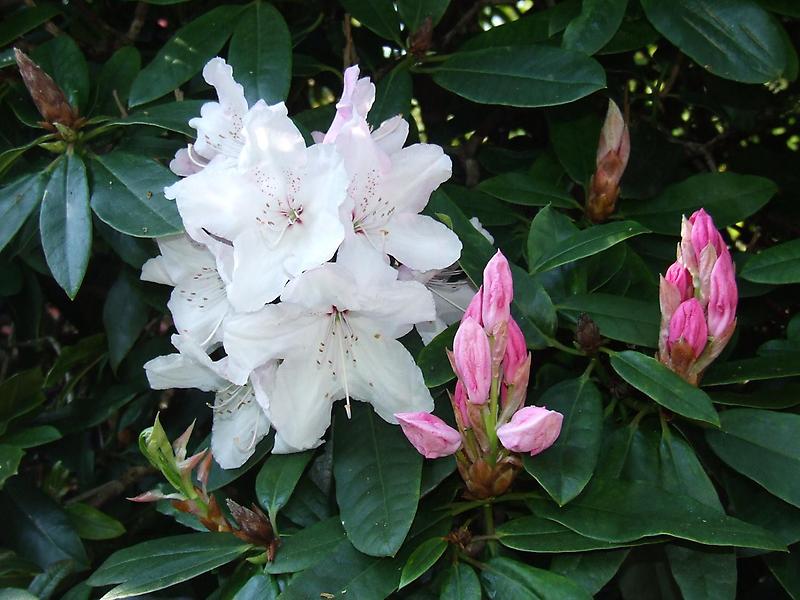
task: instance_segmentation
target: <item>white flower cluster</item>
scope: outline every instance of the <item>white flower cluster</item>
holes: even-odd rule
[[[196,143],[178,152],[170,167],[182,178],[164,192],[176,201],[187,235],[159,239],[161,255],[143,265],[142,279],[174,286],[168,305],[178,332],[171,340],[178,352],[151,360],[145,366],[152,388],[190,387],[215,392],[211,451],[222,468],[236,468],[245,462],[272,425],[276,431],[274,453],[286,453],[317,447],[330,423],[332,402],[345,398],[349,414],[351,399],[372,403],[380,417],[395,424],[394,412],[432,411],[433,402],[413,358],[398,340],[416,324],[427,341],[449,321],[456,320],[473,291],[448,283],[446,269],[459,259],[462,243],[445,225],[421,214],[432,192],[451,175],[451,162],[439,146],[424,143],[403,147],[410,127],[399,115],[371,131],[365,119],[375,97],[375,86],[353,66],[344,73],[344,91],[331,127],[308,148],[282,103],[269,106],[261,99],[250,108],[226,61],[216,57],[207,64],[202,75],[217,90],[219,101],[207,103],[189,124],[198,131]]]

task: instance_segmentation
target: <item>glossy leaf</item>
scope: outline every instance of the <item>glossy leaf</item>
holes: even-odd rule
[[[87,64],[83,54],[73,39],[67,35],[59,35],[36,48],[31,57],[37,64],[49,74],[64,92],[70,104],[81,111],[85,110],[88,104],[90,88],[89,72]]]
[[[556,522],[536,516],[530,516],[513,519],[499,526],[496,530],[500,543],[509,548],[525,552],[544,553],[566,553],[613,549],[627,544],[622,544],[595,539],[583,536]]]
[[[775,284],[788,284],[800,282],[800,240],[792,240],[766,249],[747,261],[741,271],[740,276],[746,280],[758,283]]]
[[[341,4],[350,15],[384,39],[400,42],[400,21],[393,2],[389,0],[340,0]]]
[[[41,389],[43,378],[39,367],[18,372],[4,380],[0,385],[0,433],[5,432],[8,422],[31,411],[44,402],[44,396]]]
[[[264,575],[257,575],[250,578],[245,585],[240,588],[233,597],[232,600],[276,600],[280,593],[277,582],[274,579]]]
[[[593,226],[578,232],[566,239],[557,243],[550,251],[539,259],[537,263],[531,265],[530,271],[533,273],[546,271],[565,264],[574,262],[600,252],[626,239],[649,232],[646,228],[633,221],[622,221],[613,223]]]
[[[413,90],[412,77],[407,67],[401,65],[393,69],[377,82],[376,89],[376,97],[368,116],[370,123],[377,127],[385,121],[398,115],[408,117],[410,113]]]
[[[706,433],[706,438],[713,451],[730,467],[757,482],[777,497],[800,508],[800,482],[794,475],[800,467],[800,444],[797,433],[800,422],[800,415],[753,409],[729,409],[720,415],[721,427],[719,431]]]
[[[76,502],[66,506],[65,511],[70,522],[75,530],[81,538],[91,540],[103,540],[117,538],[125,533],[125,528],[118,520],[87,504]]]
[[[734,383],[743,383],[751,381],[774,379],[800,375],[800,353],[794,352],[781,353],[783,354],[751,358],[714,364],[704,376],[702,383],[708,386],[713,386]]]
[[[399,586],[401,589],[420,577],[437,562],[447,548],[448,542],[441,538],[432,538],[419,545],[409,557],[402,569]]]
[[[547,501],[533,500],[532,504],[537,515],[557,522],[584,536],[619,544],[659,535],[666,535],[703,544],[719,546],[738,546],[767,549],[783,549],[780,540],[766,530],[726,515],[686,495],[672,493],[648,482],[602,479],[595,477],[583,493],[563,508]]]
[[[0,47],[4,47],[26,33],[58,15],[60,12],[56,6],[49,4],[35,5],[25,6],[16,12],[12,13],[6,15],[0,27]]]
[[[22,176],[0,189],[0,251],[7,246],[39,204],[43,196],[47,179],[44,173],[36,173]]]
[[[486,565],[486,569],[481,572],[481,577],[490,598],[500,598],[558,600],[588,600],[592,597],[582,588],[564,576],[553,572],[533,567],[509,558],[499,557],[490,560]]]
[[[446,349],[452,349],[454,339],[459,323],[454,323],[435,337],[428,345],[424,346],[418,355],[416,361],[423,374],[426,385],[430,388],[445,384],[456,378],[446,354]]]
[[[654,302],[647,302],[625,297],[599,293],[581,294],[565,297],[557,306],[558,311],[577,319],[580,314],[586,313],[593,319],[599,328],[602,336],[617,340],[650,348],[656,348],[660,316],[658,305]]]
[[[573,197],[557,186],[545,181],[536,179],[528,173],[512,172],[486,179],[479,184],[478,189],[496,198],[512,204],[528,206],[551,206],[572,209],[577,208],[578,204]]]
[[[687,216],[702,207],[712,216],[717,227],[721,228],[743,220],[763,207],[777,191],[776,185],[767,178],[725,172],[697,174],[668,187],[656,197],[650,200],[638,200],[622,203],[621,212],[627,217],[633,219],[654,232],[677,236],[680,234],[680,221],[682,214]]]
[[[157,237],[179,233],[183,228],[175,202],[165,198],[162,188],[173,183],[177,179],[171,172],[154,161],[142,156],[117,151],[97,157],[91,164],[94,182],[91,204],[92,208],[99,218],[120,232],[139,237]]]
[[[769,569],[787,593],[793,600],[800,597],[800,560],[796,551],[789,553],[774,553],[765,557],[765,561]]]
[[[599,391],[588,378],[565,380],[548,389],[535,403],[560,413],[564,416],[560,435],[552,447],[535,456],[524,456],[523,461],[526,471],[532,475],[558,504],[565,505],[580,493],[592,477],[599,453],[602,427],[602,398]]]
[[[132,83],[141,69],[141,57],[139,51],[131,46],[125,46],[116,51],[105,63],[98,77],[97,83],[95,111],[105,114],[119,114],[121,108],[126,107]]]
[[[717,76],[746,83],[766,83],[782,76],[787,66],[787,53],[780,30],[780,25],[753,0],[642,0],[642,5],[649,20],[660,33],[701,66]]]
[[[61,507],[48,496],[21,477],[16,477],[7,481],[0,497],[0,509],[5,518],[4,531],[4,541],[16,548],[19,555],[35,563],[43,569],[56,562],[63,560],[72,560],[80,569],[88,567],[89,562],[84,547]]]
[[[39,425],[18,430],[11,434],[3,436],[3,443],[13,445],[23,449],[31,448],[46,444],[61,438],[61,434],[56,428],[49,425]]]
[[[192,118],[200,115],[201,107],[205,102],[194,100],[185,100],[178,102],[172,102],[160,104],[139,110],[126,117],[114,120],[107,124],[112,125],[130,126],[139,125],[149,125],[170,131],[184,134],[191,137],[195,137],[196,131],[188,125],[188,121]]]
[[[730,549],[698,548],[687,545],[667,544],[665,550],[672,574],[685,599],[734,600],[736,597],[737,570],[736,565],[736,555]]]
[[[687,418],[719,426],[719,418],[709,397],[701,390],[691,385],[654,359],[634,351],[625,351],[612,355],[611,364],[615,371],[627,382],[644,393],[659,404],[672,411]]]
[[[108,341],[109,359],[113,369],[117,369],[119,365],[134,345],[148,320],[148,310],[132,274],[123,270],[109,290],[103,310],[103,319]]]
[[[85,166],[83,160],[73,152],[59,159],[51,174],[42,200],[40,212],[40,230],[42,245],[48,266],[56,280],[71,299],[75,298],[81,285],[88,265],[91,248],[92,236],[91,212],[89,202],[89,188]]]
[[[439,596],[440,600],[481,600],[481,590],[480,581],[473,568],[462,562],[454,562],[446,572]]]
[[[129,104],[132,107],[147,103],[169,93],[195,75],[223,46],[232,32],[236,18],[242,10],[240,6],[224,5],[212,9],[179,29],[167,43],[163,45],[157,55],[139,74],[135,80],[130,91]]]
[[[260,505],[268,512],[270,519],[274,522],[278,512],[288,501],[303,472],[313,456],[313,451],[299,453],[271,455],[264,463],[256,478],[255,491]]]
[[[562,40],[562,46],[590,55],[595,53],[602,48],[610,41],[621,25],[628,2],[627,0],[582,0],[580,14],[571,21],[564,32]]]
[[[563,575],[577,583],[593,596],[599,592],[614,576],[629,553],[629,549],[618,549],[620,550],[595,551],[583,553],[561,554],[554,557],[550,565],[550,570]]]
[[[291,42],[290,34],[286,23],[278,10],[271,4],[258,0],[244,10],[238,20],[231,39],[227,62],[233,67],[235,80],[243,85],[248,104],[253,105],[261,98],[269,105],[285,100],[289,90],[292,69]]]
[[[291,573],[301,571],[325,559],[332,554],[333,550],[345,539],[345,533],[338,515],[316,523],[298,531],[289,536],[282,537],[280,549],[275,559],[265,565],[265,571],[272,574]]]
[[[229,534],[213,533],[196,533],[151,540],[127,547],[112,554],[89,578],[88,583],[94,587],[118,584],[103,596],[103,600],[135,596],[162,589],[189,579],[235,560],[249,549],[249,545]]]
[[[358,403],[353,407],[352,418],[348,419],[338,410],[334,431],[334,459],[333,470],[336,483],[336,497],[343,525],[352,544],[366,554],[377,556],[392,556],[397,552],[408,532],[416,512],[420,489],[422,458],[409,443],[398,426],[388,424],[375,414],[370,406]]]
[[[25,453],[21,447],[9,444],[5,440],[0,445],[0,489],[2,489],[7,479],[17,474],[19,465]]]
[[[434,73],[434,81],[446,89],[476,103],[528,107],[537,107],[563,104],[583,97],[605,87],[605,74],[598,63],[578,52],[555,47],[530,45],[500,47],[456,53],[441,64]]]

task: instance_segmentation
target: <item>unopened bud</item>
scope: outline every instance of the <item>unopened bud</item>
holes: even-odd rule
[[[413,412],[411,413],[398,413],[394,415],[405,435],[417,451],[425,457],[432,459],[452,455],[461,447],[461,434],[451,427],[441,419],[432,414],[423,412]]]
[[[16,48],[14,50],[15,57],[20,73],[33,101],[44,120],[43,125],[50,129],[54,129],[55,122],[71,128],[79,121],[77,111],[70,105],[64,92],[53,79],[23,52]]]
[[[672,352],[672,348],[678,341],[683,341],[688,344],[696,358],[701,355],[707,343],[708,333],[705,316],[700,302],[696,299],[692,298],[680,304],[670,319],[669,328],[669,335],[667,343],[668,350]]]
[[[592,318],[587,313],[581,313],[577,321],[575,339],[581,349],[587,354],[592,355],[596,353],[602,344],[602,338],[599,328]]]
[[[469,402],[475,404],[483,404],[487,402],[492,379],[492,367],[489,340],[483,328],[473,319],[468,317],[460,324],[454,339],[453,360],[457,374],[464,386]]]
[[[715,338],[722,336],[734,323],[738,301],[738,292],[732,260],[729,254],[725,253],[718,258],[711,272],[710,281],[709,303],[707,308],[708,314],[708,334]]]
[[[503,425],[497,429],[498,437],[505,448],[513,452],[537,454],[550,447],[559,436],[564,415],[555,411],[551,411],[543,407],[530,406],[521,409],[514,414],[509,423]]]
[[[689,299],[694,295],[694,291],[691,274],[688,271],[680,262],[674,262],[667,270],[664,279],[675,287],[678,292],[681,302]]]
[[[482,316],[482,306],[483,286],[481,286],[470,302],[462,318],[462,321],[468,317],[472,318],[480,324],[483,325]]]
[[[728,251],[727,247],[715,225],[712,218],[705,210],[701,208],[690,216],[689,221],[692,225],[691,234],[691,239],[695,255],[699,258],[703,249],[710,245],[714,247],[717,257]]]
[[[510,305],[513,298],[513,281],[509,263],[503,254],[499,250],[486,265],[483,274],[482,317],[483,327],[491,334],[499,323],[510,319]]]
[[[525,338],[519,326],[513,318],[509,318],[507,325],[507,340],[503,362],[503,373],[506,384],[510,383],[514,377],[518,369],[525,360],[527,353],[527,347]]]
[[[628,128],[619,107],[610,99],[605,121],[601,129],[596,158],[596,169],[591,179],[586,209],[587,215],[593,222],[600,222],[606,220],[614,211],[619,192],[619,184],[627,165],[630,153],[630,138]]]

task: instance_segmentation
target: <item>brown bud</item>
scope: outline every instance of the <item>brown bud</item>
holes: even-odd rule
[[[590,355],[595,354],[603,342],[598,326],[588,314],[582,313],[579,317],[577,323],[575,338],[581,350]]]
[[[46,73],[23,52],[15,48],[14,52],[21,76],[37,108],[44,120],[41,125],[47,129],[55,130],[54,124],[59,123],[68,127],[72,127],[77,124],[79,119],[77,111],[70,105],[64,92],[52,78]]]
[[[630,141],[628,128],[624,118],[617,105],[610,99],[605,121],[601,130],[596,159],[596,169],[591,178],[586,206],[586,215],[594,222],[603,222],[614,212],[617,199],[619,195],[619,184],[628,162],[630,151]]]
[[[240,529],[233,532],[236,536],[245,541],[267,548],[268,560],[273,560],[279,541],[268,518],[258,506],[252,504],[250,509],[242,506],[230,499],[226,499],[227,505],[233,518]]]
[[[432,18],[427,16],[417,31],[413,32],[409,37],[409,51],[418,58],[424,57],[431,47],[433,28]]]

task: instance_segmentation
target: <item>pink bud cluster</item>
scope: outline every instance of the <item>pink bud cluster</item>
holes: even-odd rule
[[[456,454],[458,466],[470,493],[476,497],[486,497],[503,493],[510,485],[520,467],[519,453],[538,454],[552,445],[559,435],[563,417],[560,413],[535,406],[523,407],[530,373],[531,360],[522,331],[510,314],[510,306],[513,296],[512,274],[506,258],[498,251],[485,267],[483,284],[467,308],[454,339],[453,351],[448,354],[458,380],[451,400],[458,429],[452,428],[436,416],[426,413],[401,413],[396,416],[405,434],[417,450],[428,459]]]
[[[738,294],[733,262],[728,248],[710,216],[703,208],[690,215],[689,219],[683,218],[681,230],[682,238],[678,246],[677,259],[660,280],[661,326],[659,340],[659,360],[691,383],[696,385],[702,373],[721,352],[730,340],[736,325],[736,312]]]

